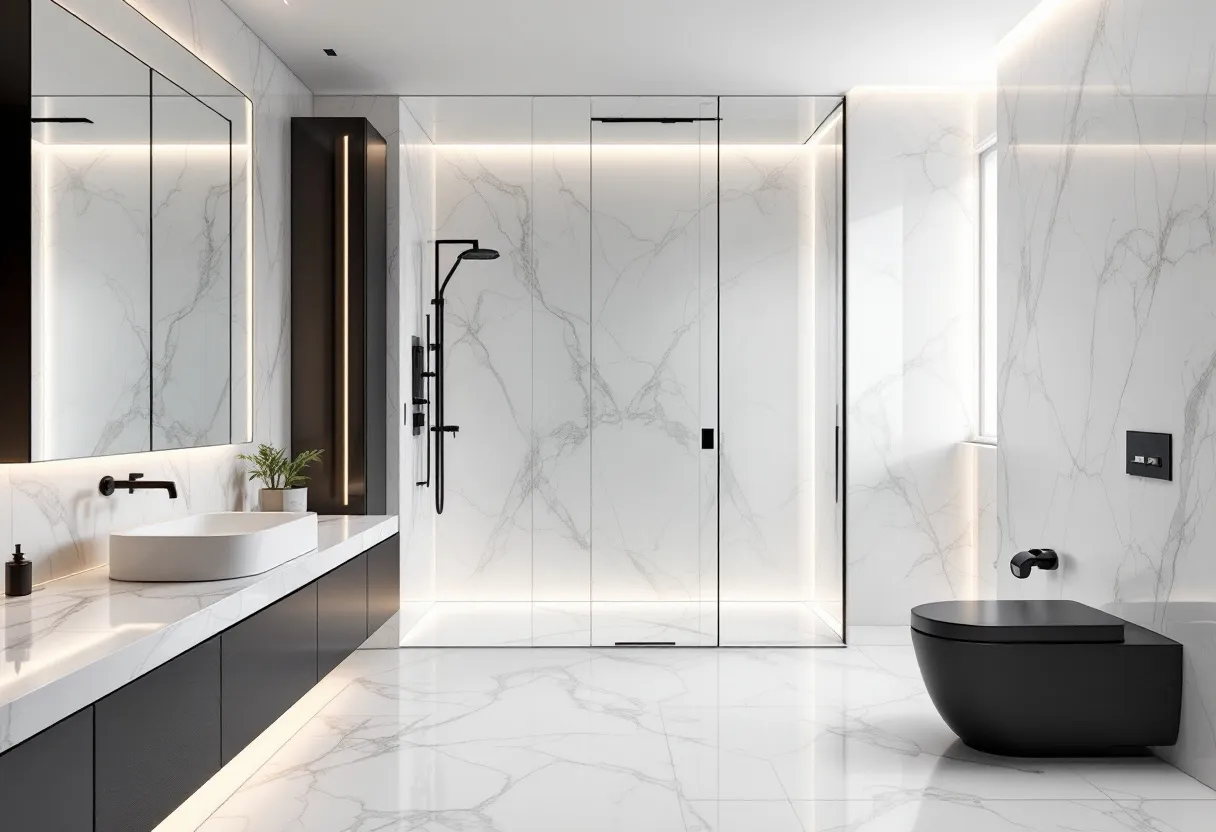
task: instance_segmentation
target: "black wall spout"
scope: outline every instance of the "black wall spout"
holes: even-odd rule
[[[1011,570],[1014,576],[1020,579],[1028,578],[1033,567],[1049,571],[1058,569],[1059,561],[1057,553],[1052,549],[1036,549],[1020,552],[1011,559]]]

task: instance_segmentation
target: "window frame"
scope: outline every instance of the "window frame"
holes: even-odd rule
[[[997,182],[988,182],[985,172],[986,163],[996,159],[997,137],[993,134],[976,147],[978,209],[977,214],[977,333],[977,366],[978,398],[976,434],[974,438],[976,442],[996,445],[998,438],[997,412],[989,412],[988,399],[997,382],[997,378],[989,378],[986,369],[990,358],[988,344],[990,334],[988,323],[988,304],[996,304],[996,285],[997,275],[988,273],[987,264],[990,245],[996,245],[996,239],[989,240],[985,230],[987,216],[986,205],[990,196],[989,189],[995,189]],[[992,349],[996,349],[996,340],[993,336]]]

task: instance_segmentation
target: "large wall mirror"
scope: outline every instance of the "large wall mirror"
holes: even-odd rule
[[[253,109],[246,96],[123,2],[33,0],[30,7],[30,59],[31,197],[28,461],[41,461],[228,444],[250,440],[251,278],[250,181]],[[11,416],[3,427],[20,426]]]

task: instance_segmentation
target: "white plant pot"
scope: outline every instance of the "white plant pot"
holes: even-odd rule
[[[286,489],[261,489],[259,493],[259,510],[265,512],[307,512],[307,487]]]

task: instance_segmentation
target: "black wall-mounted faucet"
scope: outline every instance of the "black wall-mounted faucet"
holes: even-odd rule
[[[147,481],[142,479],[145,475],[141,473],[130,473],[127,481],[119,481],[110,475],[102,478],[99,484],[99,492],[104,496],[112,496],[118,488],[127,488],[129,493],[133,494],[137,489],[141,490],[160,489],[166,490],[170,499],[177,499],[176,483],[172,481]]]
[[[1044,570],[1058,570],[1059,562],[1057,553],[1052,549],[1040,549],[1036,548],[1017,553],[1011,560],[1011,570],[1014,576],[1020,579],[1025,579],[1029,576],[1033,567],[1037,567]]]

